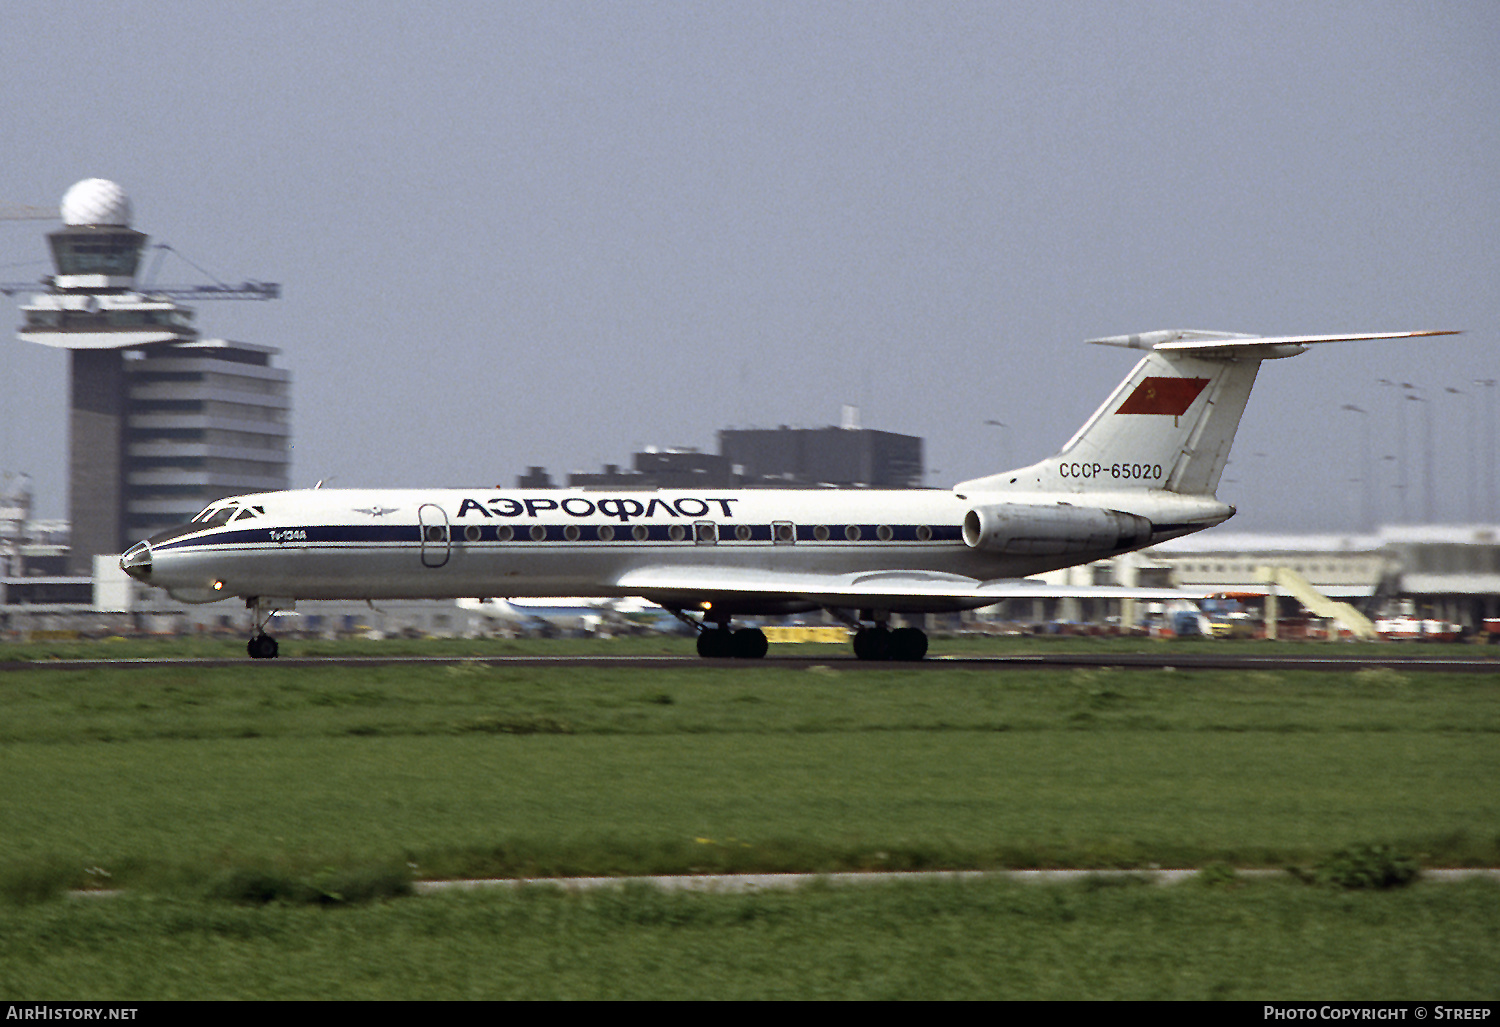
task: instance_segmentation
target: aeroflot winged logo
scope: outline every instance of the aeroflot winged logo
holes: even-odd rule
[[[1120,414],[1142,414],[1180,416],[1185,413],[1211,379],[1204,378],[1145,377],[1116,412]]]

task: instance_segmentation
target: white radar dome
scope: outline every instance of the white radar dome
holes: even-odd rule
[[[128,197],[119,185],[109,180],[94,178],[78,182],[67,191],[61,203],[61,217],[66,226],[115,226],[128,227],[132,219],[132,206]]]

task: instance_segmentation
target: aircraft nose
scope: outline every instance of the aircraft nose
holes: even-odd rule
[[[137,580],[144,582],[149,582],[152,569],[152,555],[151,548],[148,542],[142,541],[133,546],[123,554],[120,560],[120,565],[126,573]]]

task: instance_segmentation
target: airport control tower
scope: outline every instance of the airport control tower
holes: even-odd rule
[[[48,235],[55,271],[22,308],[24,322],[17,332],[21,340],[69,350],[70,371],[69,465],[70,574],[90,574],[94,555],[120,553],[135,541],[190,518],[212,500],[236,493],[287,488],[290,372],[271,366],[278,349],[222,340],[200,340],[192,309],[161,293],[137,291],[137,275],[147,236],[131,228],[131,201],[116,183],[90,178],[68,189],[61,206],[63,228]]]

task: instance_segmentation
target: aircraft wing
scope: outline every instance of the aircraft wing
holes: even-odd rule
[[[846,574],[824,573],[792,573],[736,567],[650,566],[627,570],[614,583],[623,590],[666,606],[691,606],[703,602],[801,601],[827,607],[888,609],[901,612],[935,612],[983,607],[1011,598],[1127,598],[1162,601],[1204,598],[1208,592],[1166,588],[1056,585],[1037,579],[1000,579],[985,581],[954,574],[922,570],[891,570]]]

